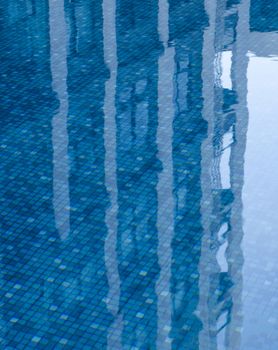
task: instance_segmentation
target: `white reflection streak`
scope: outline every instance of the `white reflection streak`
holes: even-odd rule
[[[115,102],[117,71],[116,22],[116,7],[115,0],[103,0],[103,25],[104,51],[105,61],[110,71],[110,77],[105,86],[105,99],[104,104],[105,124],[104,128],[105,156],[105,177],[106,187],[110,196],[110,206],[106,212],[106,223],[108,230],[108,235],[105,244],[105,259],[109,289],[109,293],[107,299],[107,307],[116,319],[109,330],[107,342],[107,349],[114,349],[121,350],[121,335],[123,327],[122,322],[122,316],[118,314],[119,310],[120,288],[120,277],[118,272],[117,251],[117,217],[118,207],[117,200],[118,196],[117,187],[116,162],[116,123],[115,119],[116,115]]]
[[[49,0],[50,41],[51,72],[52,74],[52,86],[57,95],[60,104],[58,112],[53,118],[52,125],[53,163],[53,202],[56,225],[58,231],[61,239],[64,240],[68,237],[70,229],[70,219],[69,208],[70,204],[69,193],[69,186],[68,141],[67,124],[68,106],[67,79],[67,35],[64,8],[64,1],[58,0]]]
[[[158,217],[157,221],[158,235],[158,259],[160,267],[160,275],[156,287],[156,291],[158,299],[157,304],[157,349],[163,350],[166,349],[171,349],[171,341],[169,337],[169,332],[171,328],[171,310],[172,308],[170,286],[171,274],[171,265],[172,253],[171,246],[174,230],[174,202],[172,190],[173,186],[173,161],[172,157],[173,119],[174,114],[173,97],[174,56],[174,47],[168,47],[168,38],[169,34],[168,21],[168,4],[167,0],[159,0],[159,30],[160,38],[164,45],[164,54],[159,58],[158,91],[158,130],[157,134],[158,156],[162,163],[163,169],[160,175],[157,187],[158,199]]]

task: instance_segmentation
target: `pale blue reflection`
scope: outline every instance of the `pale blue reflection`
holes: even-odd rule
[[[173,79],[175,66],[174,57],[174,48],[169,45],[169,20],[168,16],[169,8],[167,1],[161,0],[159,3],[159,11],[158,24],[160,39],[163,44],[164,50],[158,61],[158,124],[157,137],[158,157],[162,164],[162,170],[159,176],[157,186],[157,215],[158,245],[157,249],[158,261],[160,268],[160,273],[159,278],[156,284],[157,302],[157,336],[156,345],[158,349],[171,349],[171,340],[170,336],[172,307],[170,286],[171,274],[172,249],[171,244],[174,232],[174,212],[173,183],[173,161],[172,152],[174,105],[174,92]]]
[[[105,90],[104,112],[105,116],[104,132],[105,152],[105,179],[106,187],[110,197],[110,205],[106,212],[106,217],[105,221],[108,229],[108,235],[105,242],[105,259],[109,289],[107,297],[107,304],[108,308],[114,317],[113,323],[109,329],[107,344],[107,349],[122,349],[121,340],[122,326],[122,316],[119,312],[120,288],[120,279],[118,270],[117,249],[117,241],[118,223],[117,219],[118,213],[118,195],[116,165],[116,111],[115,107],[116,81],[118,65],[117,58],[116,31],[116,2],[113,0],[103,0],[103,16],[104,22],[103,26],[104,42],[104,55],[105,61],[110,71],[110,76],[106,83]]]
[[[68,103],[67,80],[68,71],[67,70],[67,52],[68,40],[64,7],[62,2],[55,0],[50,0],[49,5],[50,42],[50,56],[53,90],[57,93],[57,97],[59,101],[59,109],[57,113],[53,118],[52,124],[53,160],[53,204],[55,212],[56,227],[62,240],[64,240],[68,237],[70,230],[70,210],[69,187],[68,141],[67,123],[68,111]]]

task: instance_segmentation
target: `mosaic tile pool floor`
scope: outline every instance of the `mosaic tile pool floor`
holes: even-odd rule
[[[278,350],[278,244],[277,233],[278,159],[277,155],[278,67],[278,1],[268,0],[0,0],[1,150],[0,183],[1,243],[0,266],[0,349],[197,350]]]

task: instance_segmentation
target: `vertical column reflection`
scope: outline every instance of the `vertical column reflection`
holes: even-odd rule
[[[202,243],[202,258],[199,265],[200,279],[200,291],[199,312],[203,327],[199,337],[201,349],[215,350],[219,348],[232,350],[240,349],[242,316],[241,312],[242,270],[243,260],[242,251],[240,246],[243,234],[242,227],[242,204],[241,195],[244,177],[244,159],[245,143],[248,119],[246,100],[247,43],[249,19],[249,1],[231,2],[224,0],[218,0],[213,3],[208,2],[206,7],[210,17],[210,26],[205,37],[208,48],[206,52],[211,54],[206,56],[211,69],[203,72],[203,76],[207,77],[203,88],[204,104],[204,116],[208,121],[208,137],[204,144],[202,155],[202,188],[203,192],[202,211],[205,232]],[[214,65],[214,78],[213,75],[213,57],[215,58]]]
[[[172,322],[171,336],[173,340],[172,349],[184,349],[189,348],[194,350],[199,348],[199,336],[202,326],[198,313],[198,305],[200,292],[199,287],[199,276],[198,269],[201,256],[201,246],[203,234],[203,226],[201,206],[202,200],[202,145],[207,133],[207,122],[203,117],[203,80],[202,82],[204,31],[208,24],[208,20],[203,1],[179,1],[169,0],[170,8],[170,39],[175,51],[175,67],[174,82],[175,112],[173,124],[173,157],[175,212],[174,217],[174,236],[172,242],[173,257],[171,266]]]
[[[242,288],[243,282],[242,275],[242,271],[244,260],[241,244],[243,237],[243,225],[242,212],[243,208],[242,197],[242,192],[244,181],[244,158],[246,147],[246,142],[249,116],[247,102],[247,83],[248,53],[249,22],[250,0],[242,0],[238,8],[238,14],[237,37],[233,53],[231,79],[233,87],[237,92],[238,102],[235,108],[237,119],[235,126],[235,142],[231,148],[230,163],[230,176],[231,186],[234,196],[234,203],[231,212],[231,231],[226,255],[230,273],[234,284],[231,289],[231,295],[233,302],[233,306],[230,325],[228,327],[226,337],[226,342],[227,350],[236,350],[241,348],[241,334],[243,317],[242,312]]]
[[[173,187],[173,161],[172,157],[173,127],[174,107],[173,103],[174,97],[173,85],[174,67],[174,48],[168,46],[169,34],[169,6],[167,0],[159,0],[159,34],[165,50],[159,59],[158,76],[158,127],[157,134],[158,156],[162,164],[162,171],[159,175],[157,187],[158,203],[157,221],[158,235],[158,247],[157,251],[160,270],[160,275],[156,285],[157,301],[157,349],[171,349],[171,341],[169,336],[169,332],[171,328],[171,319],[172,307],[170,286],[171,278],[171,269],[172,251],[171,246],[174,229],[174,210]]]
[[[199,316],[202,322],[202,329],[199,334],[199,350],[206,350],[209,343],[209,311],[207,300],[209,293],[209,279],[212,260],[210,252],[210,220],[212,213],[211,173],[210,167],[213,156],[213,147],[214,105],[214,84],[215,36],[216,4],[217,0],[205,0],[205,7],[209,20],[209,25],[204,32],[203,55],[203,68],[202,72],[203,88],[202,92],[203,98],[203,118],[208,122],[208,127],[207,136],[202,145],[201,179],[202,193],[201,209],[202,215],[202,223],[204,231],[201,246],[201,257],[198,269],[199,271],[199,288],[200,292],[198,308]]]
[[[118,196],[116,166],[116,116],[115,101],[117,70],[118,66],[117,57],[116,26],[116,0],[103,0],[103,29],[104,51],[104,58],[110,72],[110,76],[105,85],[104,116],[104,132],[105,154],[105,182],[107,190],[109,194],[110,204],[106,211],[106,216],[105,220],[108,231],[107,237],[105,241],[105,259],[109,289],[107,300],[107,305],[109,310],[113,315],[115,319],[108,332],[107,349],[116,349],[120,350],[122,348],[121,341],[122,327],[122,316],[119,312],[120,286],[120,279],[118,269],[117,250],[117,234]]]
[[[65,105],[68,110],[68,119],[63,118],[63,125],[57,123],[57,131],[68,129],[69,143],[70,174],[69,178],[70,194],[70,233],[62,243],[59,239],[55,245],[53,267],[50,272],[50,277],[45,280],[45,296],[50,305],[48,311],[49,317],[48,346],[57,348],[57,333],[67,348],[94,348],[96,344],[100,348],[106,348],[108,330],[113,318],[107,309],[106,300],[108,289],[105,264],[104,244],[107,234],[107,229],[105,223],[105,214],[108,204],[108,197],[105,185],[104,148],[104,103],[105,83],[108,77],[108,72],[104,62],[102,0],[96,1],[79,0],[77,1],[65,1],[65,9],[69,42],[68,53],[66,58],[66,39],[59,37],[66,34],[64,24],[60,30],[59,23],[52,22],[58,32],[57,37],[53,37],[55,52],[58,57],[54,57],[55,80],[60,99],[64,104],[60,110],[58,116],[65,110]],[[63,5],[52,3],[51,15],[59,16],[57,21],[61,21]],[[60,154],[67,151],[62,149]],[[57,38],[62,41],[57,43]]]
[[[50,45],[50,52],[52,80],[53,89],[57,94],[59,102],[59,108],[57,114],[53,117],[52,126],[53,160],[53,203],[55,214],[56,227],[62,240],[64,240],[68,237],[70,229],[70,220],[69,209],[70,205],[69,192],[69,175],[68,152],[68,137],[67,126],[68,104],[67,79],[68,72],[67,69],[67,33],[64,9],[64,1],[54,0],[49,0]]]

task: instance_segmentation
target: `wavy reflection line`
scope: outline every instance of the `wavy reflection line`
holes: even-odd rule
[[[172,307],[170,287],[172,251],[171,244],[174,232],[174,200],[172,191],[173,187],[173,168],[172,149],[174,109],[173,100],[174,90],[173,86],[174,66],[174,47],[168,47],[169,29],[168,25],[169,7],[167,0],[159,0],[159,30],[160,38],[164,45],[164,54],[159,58],[158,88],[158,128],[157,135],[158,157],[162,163],[163,169],[159,175],[159,179],[157,187],[158,203],[157,228],[158,228],[158,260],[160,268],[160,275],[156,285],[157,301],[157,348],[162,350],[171,349],[171,341],[169,337],[169,333],[171,328],[171,315]]]
[[[52,124],[53,163],[53,202],[56,226],[61,239],[64,240],[68,237],[70,230],[70,214],[69,210],[70,206],[69,189],[68,140],[67,122],[68,108],[67,75],[68,75],[67,64],[67,36],[66,23],[64,9],[64,2],[57,0],[49,0],[49,7],[50,35],[50,59],[53,89],[57,94],[59,105],[58,113],[53,117]]]
[[[117,251],[117,230],[118,224],[117,220],[118,208],[118,195],[117,186],[116,163],[116,118],[115,98],[116,90],[117,68],[118,65],[117,60],[116,28],[116,5],[115,0],[103,0],[103,25],[104,51],[105,61],[110,71],[110,77],[105,86],[105,98],[104,105],[105,125],[104,129],[105,155],[105,177],[106,187],[110,197],[110,206],[107,210],[105,219],[108,230],[108,234],[105,243],[105,260],[109,290],[107,298],[107,306],[109,310],[113,315],[115,319],[108,332],[107,345],[107,349],[115,349],[122,350],[121,337],[123,326],[122,316],[118,313],[119,309],[120,289],[120,278],[118,270]]]

